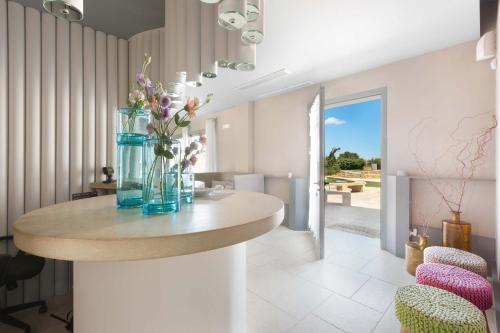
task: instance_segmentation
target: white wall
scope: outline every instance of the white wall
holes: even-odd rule
[[[96,31],[66,21],[13,2],[0,0],[0,181],[3,185],[0,189],[0,236],[11,234],[13,224],[19,216],[34,209],[56,203],[70,200],[71,194],[89,190],[89,182],[101,177],[101,167],[115,164],[115,147],[113,136],[115,114],[118,103],[118,76],[128,78],[128,66],[119,66],[118,43],[127,42],[99,32],[97,34],[104,37],[104,44],[96,48]],[[22,283],[16,291],[8,293],[8,303],[12,304],[49,297],[55,293],[62,294],[67,292],[70,285],[68,263],[48,259],[42,275]],[[96,77],[96,50],[105,57],[97,57],[99,68],[105,75]],[[95,115],[97,102],[103,117],[96,120]],[[96,141],[96,126],[101,127],[103,135]],[[95,147],[105,159],[95,160]],[[8,244],[9,253],[16,253],[13,244]],[[128,53],[128,48],[120,47],[120,53]]]

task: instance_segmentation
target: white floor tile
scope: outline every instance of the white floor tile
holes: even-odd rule
[[[254,294],[250,292],[247,295],[247,333],[283,333],[288,331],[298,322],[291,316]]]
[[[399,333],[400,331],[400,324],[395,315],[395,312],[394,303],[392,303],[385,313],[373,332],[374,333]]]
[[[377,278],[384,281],[400,286],[415,284],[415,278],[406,271],[404,259],[395,257],[387,252],[383,251],[381,253],[364,267],[361,272]]]
[[[264,298],[281,309],[295,317],[297,319],[303,319],[329,297],[333,293],[328,290],[306,281],[304,283],[295,289],[287,290],[283,290],[279,295],[272,297]]]
[[[307,264],[299,268],[298,269],[298,275],[303,278],[333,291],[346,297],[351,297],[370,277],[367,275],[352,271],[330,263],[325,261],[319,261],[311,264]]]
[[[333,252],[329,257],[327,261],[333,264],[356,271],[358,271],[370,262],[370,259],[368,259],[348,253],[337,253]]]
[[[398,288],[397,286],[374,278],[371,278],[362,288],[355,293],[352,299],[362,304],[367,306],[380,312],[385,312],[394,299],[394,296]]]
[[[330,298],[317,309],[314,312],[315,315],[337,327],[349,333],[360,333],[371,332],[375,327],[382,316],[382,314],[378,312],[353,301],[338,295],[333,294]]]
[[[299,323],[288,332],[291,333],[344,333],[341,330],[321,319],[313,315],[310,315]]]

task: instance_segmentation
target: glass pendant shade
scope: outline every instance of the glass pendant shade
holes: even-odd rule
[[[225,29],[233,31],[241,29],[247,22],[247,4],[246,0],[223,0],[218,7],[218,23]]]
[[[164,54],[166,54],[165,61],[165,76],[167,82],[172,82],[176,81],[176,55],[177,51],[175,47],[172,47],[176,41],[177,27],[176,2],[175,0],[165,0],[165,29],[164,38],[165,36],[164,45]]]
[[[247,0],[247,20],[248,22],[252,22],[257,20],[260,14],[260,1],[258,0]]]
[[[248,44],[242,43],[238,48],[238,62],[235,68],[240,71],[253,71],[256,66],[256,44]]]
[[[220,26],[216,20],[214,20],[214,46],[215,58],[218,67],[223,68],[227,68],[229,63],[227,51],[228,37],[228,31]],[[217,9],[215,5],[213,9],[214,13],[214,16],[217,17]]]
[[[244,42],[251,44],[259,44],[263,42],[264,36],[264,1],[261,1],[259,9],[260,13],[255,21],[249,21],[246,26],[242,29],[243,32],[241,37]]]
[[[217,77],[217,65],[215,57],[215,27],[214,23],[215,19],[215,13],[214,8],[215,6],[203,3],[201,5],[201,60],[201,70],[203,77],[207,78],[212,79]]]
[[[83,0],[43,0],[43,6],[45,10],[54,15],[68,20],[69,21],[81,21],[83,18]]]
[[[190,19],[188,24],[186,26],[187,40],[185,41],[186,53],[186,70],[187,76],[186,81],[186,85],[193,87],[198,87],[202,85],[201,64],[201,2],[198,0],[181,0],[186,2],[187,10]]]

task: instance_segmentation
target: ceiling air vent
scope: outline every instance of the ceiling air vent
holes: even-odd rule
[[[240,91],[242,91],[247,90],[260,85],[277,79],[288,75],[291,74],[291,71],[285,68],[276,71],[268,74],[254,80],[250,81],[247,82],[233,89]]]
[[[265,93],[257,97],[260,99],[272,96],[277,95],[296,90],[309,86],[313,85],[315,83],[312,81],[307,81],[303,82],[288,86],[271,92]]]

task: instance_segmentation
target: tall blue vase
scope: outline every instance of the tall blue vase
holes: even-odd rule
[[[180,145],[179,141],[168,138],[159,139],[155,137],[149,137],[144,140],[143,147],[143,214],[147,215],[160,214],[165,214],[179,212],[181,208],[180,176],[181,174],[178,165],[180,161]]]
[[[143,170],[142,163],[142,157],[143,143],[147,133],[146,127],[150,120],[149,112],[141,109],[125,108],[117,110],[117,188],[116,195],[118,208],[130,208],[141,207],[143,203],[142,194],[142,183],[143,185],[142,174]]]

